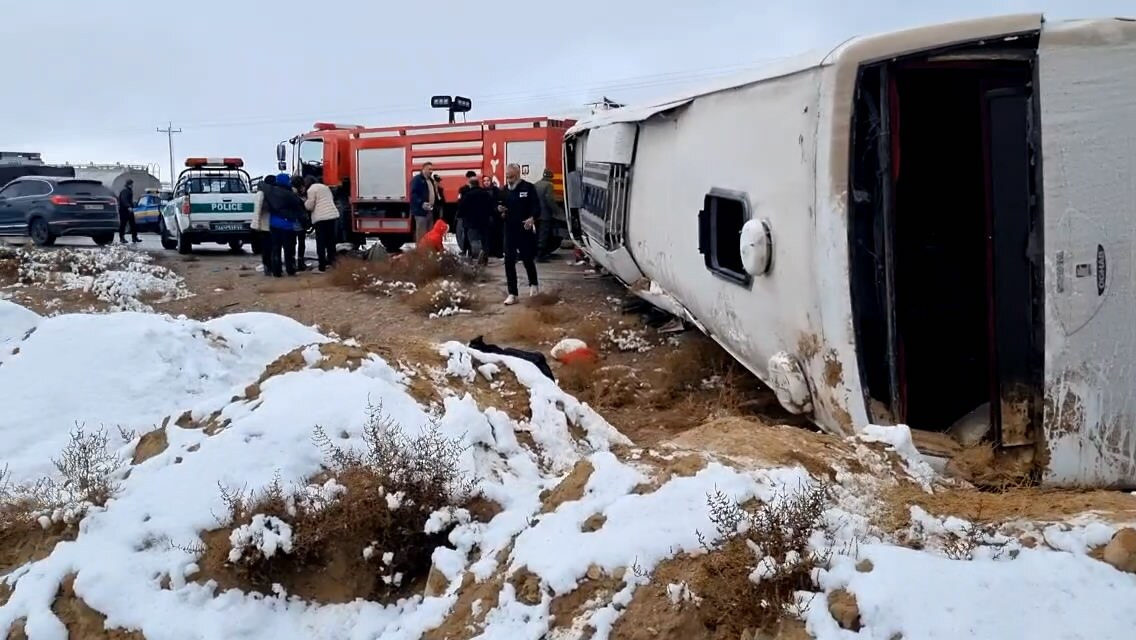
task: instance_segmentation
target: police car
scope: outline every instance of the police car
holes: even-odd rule
[[[160,190],[156,189],[146,189],[145,194],[138,200],[133,209],[136,225],[141,229],[148,229],[155,230],[159,228],[159,221],[161,210],[167,201],[162,198]]]
[[[259,240],[251,230],[256,198],[250,186],[251,178],[243,168],[244,164],[242,158],[188,158],[174,185],[173,198],[163,207],[159,222],[159,231],[163,247],[184,254],[191,253],[193,245],[207,243],[228,244],[233,251],[239,251],[247,241],[255,251],[259,251]]]

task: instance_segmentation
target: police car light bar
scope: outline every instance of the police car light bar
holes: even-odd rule
[[[201,168],[207,166],[233,168],[240,168],[244,166],[243,159],[234,157],[218,158],[212,158],[195,157],[191,158],[187,158],[185,162],[185,166],[191,168]]]

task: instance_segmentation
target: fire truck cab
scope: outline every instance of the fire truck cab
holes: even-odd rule
[[[561,147],[564,133],[575,121],[535,117],[476,121],[445,124],[370,127],[322,122],[314,124],[313,130],[290,139],[292,173],[316,178],[331,188],[341,212],[341,240],[360,247],[368,236],[376,236],[392,252],[412,240],[413,228],[409,213],[409,182],[426,162],[431,162],[443,188],[445,201],[443,212],[449,214],[456,210],[458,191],[465,184],[467,171],[490,176],[502,184],[507,163],[519,163],[523,178],[536,183],[547,168],[552,171],[554,192],[560,211],[556,217],[559,236],[567,238],[563,205],[564,189]],[[287,166],[288,148],[283,142],[277,148],[278,161]]]

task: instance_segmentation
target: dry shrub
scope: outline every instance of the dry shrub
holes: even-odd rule
[[[683,340],[678,348],[666,355],[662,364],[663,374],[656,382],[656,387],[663,392],[683,393],[702,388],[705,381],[716,377],[724,377],[735,370],[738,364],[724,349],[711,339],[699,334],[694,334]]]
[[[512,343],[518,343],[523,345],[536,346],[549,342],[558,338],[562,335],[562,330],[553,322],[549,322],[549,317],[541,312],[549,307],[542,308],[520,308],[508,314],[498,334],[502,340]]]
[[[361,452],[341,448],[319,427],[314,438],[324,452],[329,476],[335,480],[321,486],[285,490],[278,481],[254,495],[222,490],[235,529],[228,542],[240,551],[229,551],[228,562],[253,586],[262,587],[276,583],[287,585],[296,577],[328,565],[334,556],[346,555],[365,568],[370,583],[363,588],[360,597],[384,599],[407,593],[412,585],[428,576],[433,549],[446,543],[450,529],[469,514],[464,509],[472,499],[472,483],[459,468],[463,444],[445,437],[433,423],[414,436],[407,435],[378,408],[372,408],[363,435],[365,447]]]
[[[524,302],[526,306],[537,308],[540,307],[546,307],[556,305],[561,302],[562,298],[558,290],[542,290],[537,295],[525,298]]]
[[[635,369],[622,365],[605,365],[600,362],[580,359],[562,364],[556,373],[560,387],[593,407],[611,409],[633,406],[640,401],[643,388],[647,385],[639,378]]]
[[[385,290],[381,283],[409,283],[419,287],[440,279],[446,279],[469,283],[477,281],[481,272],[473,265],[452,254],[413,251],[383,260],[369,260],[347,257],[341,257],[332,273],[330,280],[333,285],[362,290]]]
[[[556,372],[558,384],[564,390],[575,395],[580,399],[586,402],[591,402],[591,398],[586,396],[594,389],[597,373],[601,366],[599,361],[577,360],[572,362],[561,365]]]
[[[351,289],[368,290],[378,278],[379,271],[378,267],[379,263],[349,256],[338,256],[335,268],[331,270],[327,277],[328,282],[334,286]]]
[[[79,523],[90,507],[104,505],[118,488],[113,474],[122,465],[108,447],[108,437],[104,429],[88,432],[78,425],[70,434],[70,440],[59,456],[51,460],[61,478],[46,477],[29,484],[14,484],[6,467],[0,470],[0,573],[33,559],[46,556],[60,539],[74,539]],[[122,432],[123,441],[133,438],[134,434]]]
[[[435,317],[440,316],[457,315],[474,309],[478,304],[477,298],[466,288],[462,282],[455,280],[443,279],[429,283],[408,296],[407,303],[412,309]]]
[[[20,262],[19,255],[12,248],[5,245],[0,245],[0,278],[14,281],[18,279],[20,270]]]
[[[833,501],[828,484],[816,483],[793,491],[784,492],[768,502],[742,505],[719,492],[708,497],[712,521],[725,542],[713,547],[702,538],[704,547],[709,553],[701,566],[700,575],[692,586],[702,600],[698,612],[704,626],[720,636],[735,637],[747,629],[774,631],[786,617],[800,617],[804,612],[796,597],[797,591],[817,591],[812,575],[814,569],[828,566],[834,552],[831,540],[822,550],[810,545],[810,538],[821,528],[825,513]]]

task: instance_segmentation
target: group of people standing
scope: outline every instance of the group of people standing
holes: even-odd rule
[[[459,190],[455,216],[456,230],[459,245],[464,253],[475,258],[480,265],[487,264],[493,242],[494,229],[499,229],[503,236],[503,252],[507,289],[506,306],[518,302],[519,290],[516,262],[521,261],[526,272],[530,295],[536,295],[539,291],[536,261],[547,250],[555,202],[552,197],[551,172],[546,170],[543,181],[550,187],[544,197],[535,185],[521,178],[521,167],[515,163],[507,165],[505,173],[506,185],[497,187],[489,176],[478,177],[472,170],[466,173],[467,184]],[[442,212],[445,199],[429,161],[411,182],[410,195],[411,213],[414,219],[415,240],[419,242]]]
[[[307,233],[314,231],[316,242],[318,269],[321,273],[335,265],[335,242],[339,213],[330,189],[310,176],[301,179],[282,173],[264,177],[259,186],[252,227],[260,236],[261,257],[265,276],[281,277],[285,274],[292,276],[307,269],[305,256]]]

